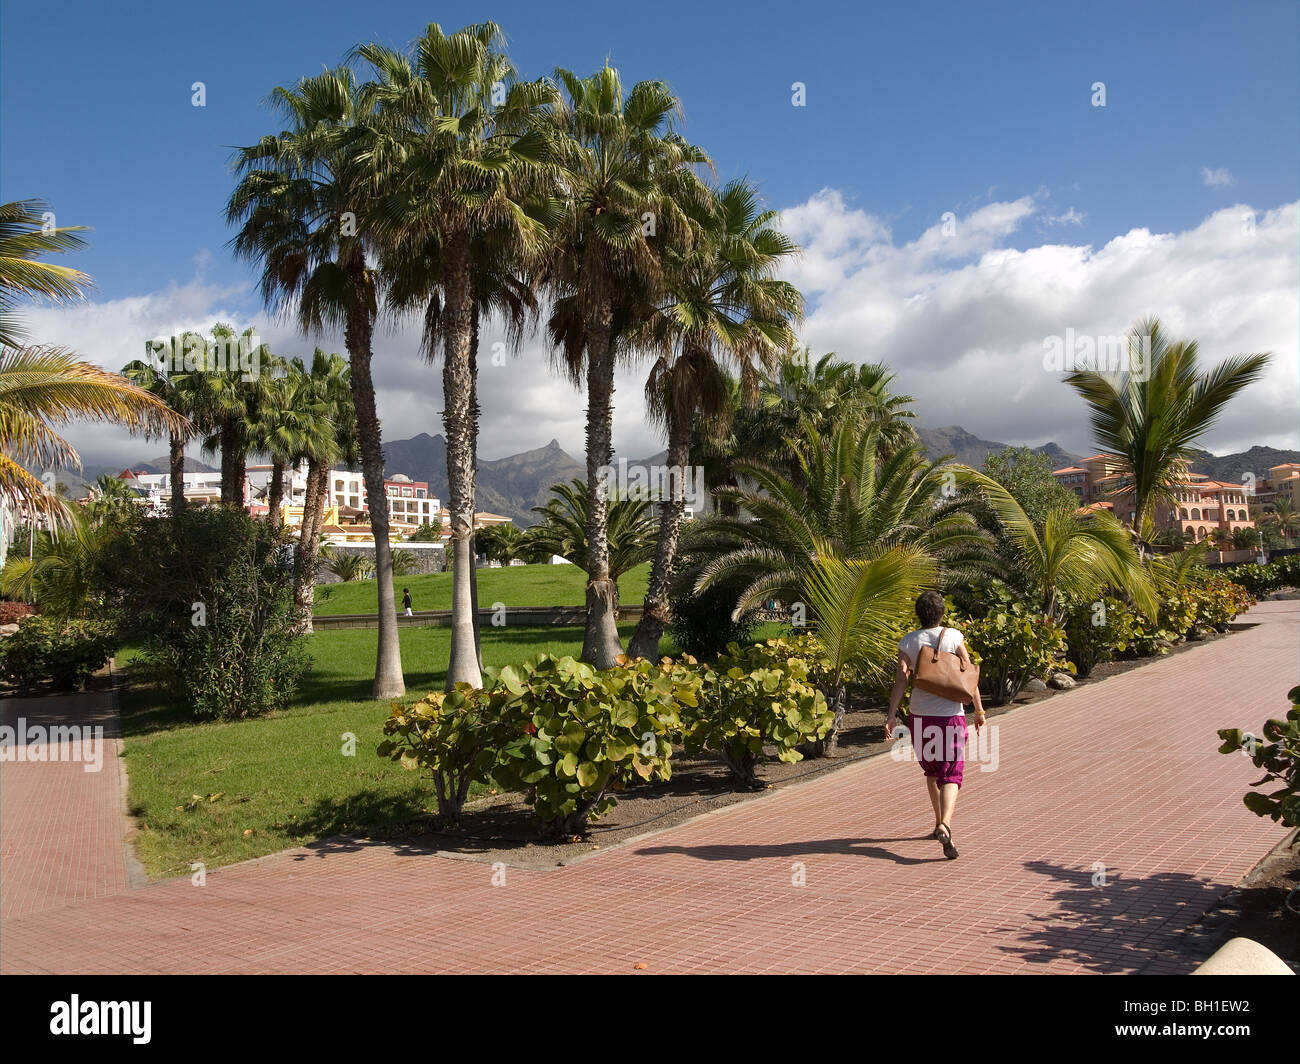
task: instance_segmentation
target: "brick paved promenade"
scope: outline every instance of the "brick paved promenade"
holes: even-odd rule
[[[1185,972],[1195,963],[1177,954],[1180,933],[1285,836],[1281,827],[1251,815],[1240,802],[1254,769],[1245,758],[1218,755],[1217,727],[1254,727],[1285,709],[1285,694],[1300,678],[1300,609],[1295,602],[1262,603],[1243,618],[1257,627],[996,719],[998,768],[984,773],[969,764],[955,832],[963,857],[948,863],[926,834],[933,825],[917,766],[879,757],[643,838],[564,869],[506,872],[505,886],[493,886],[487,864],[429,856],[414,846],[333,841],[209,873],[203,888],[182,879],[130,890],[115,864],[118,841],[78,826],[91,809],[47,766],[2,766],[4,896],[0,900],[0,971],[17,972],[630,972],[643,961],[648,972]],[[106,772],[97,799],[115,803]],[[1104,868],[1106,886],[1091,882]]]

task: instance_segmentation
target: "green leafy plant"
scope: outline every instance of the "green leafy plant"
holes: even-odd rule
[[[1258,816],[1266,816],[1288,828],[1300,827],[1300,685],[1291,689],[1287,696],[1291,704],[1285,717],[1269,719],[1263,726],[1263,742],[1239,729],[1220,729],[1217,735],[1225,741],[1219,748],[1220,753],[1230,754],[1243,749],[1257,768],[1265,769],[1265,775],[1250,786],[1258,789],[1279,782],[1281,786],[1267,793],[1257,790],[1250,791],[1243,798],[1244,804]]]
[[[67,628],[53,619],[43,616],[28,616],[22,620],[18,632],[0,642],[0,675],[21,692],[36,691],[46,684],[56,690],[79,689],[92,675],[106,664],[115,650],[116,642],[110,626],[102,623],[85,623]]]
[[[615,792],[634,782],[670,778],[673,741],[681,733],[680,707],[696,707],[705,678],[691,658],[683,662],[632,660],[603,671],[569,657],[541,656],[516,669],[486,670],[492,704],[498,704],[506,739],[499,749],[494,777],[503,788],[523,790],[543,825],[543,834],[555,838],[585,833],[587,822],[615,804]]]
[[[94,579],[106,611],[124,639],[140,643],[142,665],[169,686],[175,697],[198,717],[245,718],[282,707],[292,698],[300,678],[310,661],[298,635],[291,570],[291,552],[285,532],[232,507],[187,509],[165,518],[134,513],[120,535],[111,538],[100,556]]]
[[[1197,587],[1193,595],[1198,623],[1220,632],[1226,631],[1230,623],[1253,604],[1253,598],[1244,587],[1220,574],[1211,574]]]
[[[1068,650],[1067,633],[1058,623],[1027,607],[1021,601],[1004,598],[999,602],[991,602],[985,617],[968,619],[963,623],[954,620],[954,625],[962,630],[973,655],[977,655],[981,666],[981,692],[988,703],[994,705],[1006,704],[1016,698],[1030,678],[1043,677],[1054,667],[1073,671],[1070,663],[1064,660]],[[992,581],[986,596],[993,601],[1004,589],[998,581]]]
[[[376,750],[379,756],[388,758],[409,770],[427,769],[433,782],[441,819],[449,825],[458,823],[472,784],[487,782],[497,756],[497,748],[503,737],[500,713],[502,691],[492,693],[460,683],[453,692],[433,692],[409,707],[394,704],[382,730],[387,737]]]
[[[705,692],[697,706],[685,712],[687,751],[716,750],[741,786],[753,789],[763,786],[754,772],[767,747],[775,747],[777,760],[794,763],[802,759],[799,745],[826,737],[834,721],[834,713],[812,680],[814,662],[800,653],[816,653],[812,645],[784,639],[771,639],[745,647],[732,643],[712,668],[704,671]]]
[[[419,568],[419,560],[413,551],[397,549],[391,552],[392,570],[394,577],[404,576],[418,572]]]
[[[370,579],[374,574],[374,562],[365,555],[332,551],[324,558],[326,569],[343,582]]]
[[[1116,654],[1128,650],[1135,637],[1135,611],[1124,602],[1109,593],[1090,600],[1084,597],[1067,596],[1062,599],[1061,622],[1066,635],[1068,659],[1075,666],[1077,676],[1087,677],[1096,665],[1112,660]]]

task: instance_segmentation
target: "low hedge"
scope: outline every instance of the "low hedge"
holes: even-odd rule
[[[28,617],[21,622],[18,632],[0,641],[0,676],[23,693],[47,687],[57,690],[76,690],[109,661],[116,648],[116,641],[110,626],[97,623],[86,623],[65,628],[49,618],[37,615]]]

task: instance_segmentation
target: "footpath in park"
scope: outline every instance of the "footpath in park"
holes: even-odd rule
[[[1255,728],[1286,709],[1286,692],[1300,680],[1300,602],[1264,602],[1239,619],[1253,628],[995,718],[996,770],[969,763],[954,832],[962,857],[943,860],[917,765],[883,755],[712,813],[553,870],[521,870],[438,856],[410,843],[334,839],[207,873],[203,887],[183,878],[138,887],[123,846],[126,828],[119,761],[81,779],[81,765],[4,763],[0,768],[0,971],[7,973],[341,973],[546,972],[1185,973],[1197,965],[1182,933],[1287,835],[1283,828],[1251,814],[1240,801],[1256,771],[1247,758],[1217,753],[1219,727]]]

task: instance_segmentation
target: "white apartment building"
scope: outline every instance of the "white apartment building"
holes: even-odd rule
[[[429,492],[427,482],[417,482],[400,473],[384,479],[391,523],[414,526],[437,524],[441,501]],[[342,509],[347,508],[357,511],[369,510],[363,473],[336,469],[331,472],[331,503]]]
[[[183,476],[183,490],[187,501],[203,502],[207,501],[216,502],[220,500],[221,490],[221,475],[219,471],[206,472],[186,472]],[[119,474],[119,479],[147,494],[155,489],[165,500],[170,498],[172,488],[170,472],[156,473],[136,472],[128,469]],[[247,501],[247,481],[245,487],[245,501]]]

